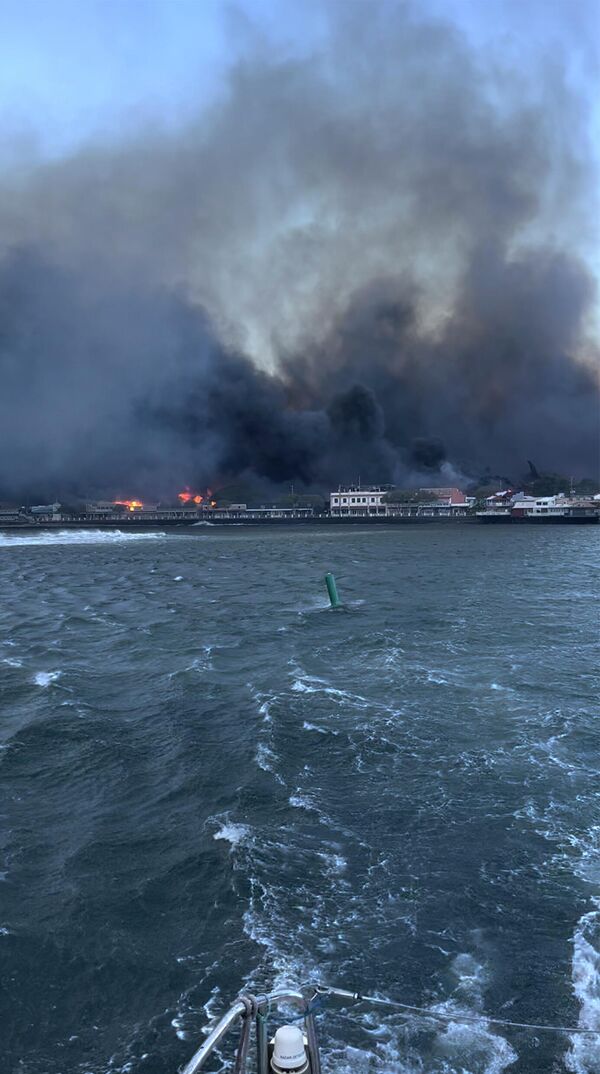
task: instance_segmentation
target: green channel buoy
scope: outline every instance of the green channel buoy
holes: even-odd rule
[[[332,609],[333,608],[337,608],[341,606],[341,602],[337,590],[335,579],[332,573],[327,573],[325,576],[325,580]]]

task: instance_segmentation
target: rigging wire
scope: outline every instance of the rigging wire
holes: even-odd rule
[[[335,997],[357,1003],[364,1002],[397,1010],[421,1015],[446,1023],[456,1022],[479,1023],[484,1020],[490,1025],[544,1032],[562,1033],[583,1036],[600,1037],[600,1030],[586,1029],[582,1027],[570,1027],[561,1025],[526,1023],[491,1017],[484,1014],[472,1014],[460,1012],[448,1013],[384,998],[339,989],[319,983],[310,982],[307,986],[315,989],[317,996],[326,996]]]

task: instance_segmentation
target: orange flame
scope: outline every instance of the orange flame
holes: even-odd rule
[[[199,493],[194,493],[187,489],[186,490],[177,494],[180,501],[185,504],[191,502],[195,503],[196,505],[200,505],[204,501],[204,497]]]
[[[113,501],[114,505],[124,506],[131,512],[141,509],[143,506],[143,502],[136,500],[117,500]]]

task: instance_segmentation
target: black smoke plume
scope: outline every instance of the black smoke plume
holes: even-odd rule
[[[16,165],[0,178],[0,498],[137,495],[171,497],[184,485],[214,484],[245,473],[275,483],[294,481],[321,487],[356,478],[414,484],[457,481],[484,471],[521,473],[525,459],[535,457],[542,469],[585,475],[598,469],[598,353],[590,337],[596,291],[587,261],[593,228],[596,167],[589,145],[586,110],[570,76],[568,48],[552,65],[530,59],[531,73],[488,47],[475,51],[455,27],[413,6],[380,1],[365,19],[362,6],[331,6],[327,36],[310,57],[249,51],[233,68],[220,103],[175,128],[154,128],[81,148],[65,159]]]
[[[436,438],[427,439],[420,437],[413,441],[410,454],[411,461],[417,469],[438,472],[446,458],[446,452],[442,441]]]

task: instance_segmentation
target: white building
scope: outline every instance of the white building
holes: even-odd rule
[[[340,486],[337,491],[330,493],[330,512],[331,516],[348,515],[385,515],[387,511],[387,506],[383,499],[390,490],[391,486],[387,485],[374,485],[364,486],[359,485],[355,486]]]
[[[523,494],[518,494],[512,500],[512,514],[517,517],[534,517],[545,515],[562,517],[565,513],[565,509],[570,503],[563,494],[543,497],[534,497]]]

